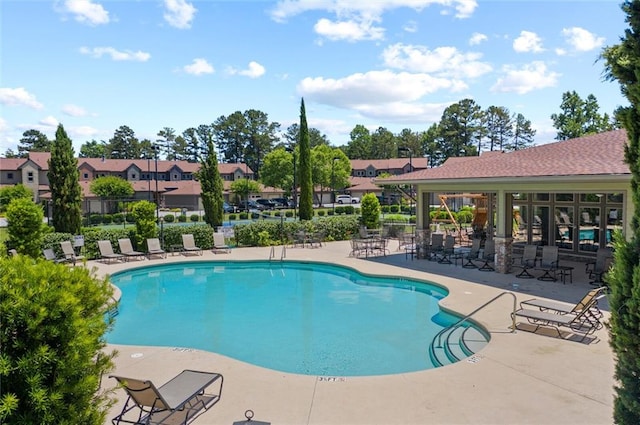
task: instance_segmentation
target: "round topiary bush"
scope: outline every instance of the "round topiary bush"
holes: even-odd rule
[[[197,214],[192,214],[190,217],[190,221],[193,222],[198,222],[200,220],[200,216]]]
[[[187,221],[187,217],[185,215],[182,215],[178,216],[178,222],[183,223],[185,223]]]
[[[164,221],[167,223],[173,223],[175,220],[175,216],[173,214],[169,214],[164,216]]]
[[[240,220],[247,220],[248,218],[248,213],[244,212],[241,212],[239,215]]]

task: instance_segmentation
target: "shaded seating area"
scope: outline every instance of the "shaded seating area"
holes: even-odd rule
[[[152,381],[112,375],[110,377],[116,379],[128,397],[121,412],[111,421],[115,425],[123,423],[134,424],[181,424],[185,425],[204,411],[209,409],[220,400],[223,386],[223,375],[215,373],[191,370],[184,370],[162,386],[156,387]]]
[[[123,254],[115,253],[112,246],[111,242],[108,240],[100,240],[97,242],[100,254],[100,259],[106,263],[123,260],[126,258]]]
[[[166,258],[166,251],[161,248],[160,242],[158,238],[148,238],[147,241],[147,256],[150,260],[152,256],[159,256],[162,258]]]
[[[229,253],[231,250],[230,246],[227,245],[225,241],[225,237],[223,233],[219,232],[214,232],[213,235],[213,252],[215,253],[220,252]]]
[[[121,254],[125,255],[125,260],[127,261],[131,258],[144,259],[145,253],[138,251],[134,250],[130,238],[123,238],[118,240],[118,242]]]
[[[203,250],[195,244],[195,242],[193,234],[182,234],[183,248],[182,246],[183,251],[182,251],[184,255],[190,254],[203,255]]]

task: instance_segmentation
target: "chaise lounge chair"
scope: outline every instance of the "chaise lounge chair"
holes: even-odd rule
[[[65,261],[72,263],[75,267],[75,265],[78,260],[82,261],[85,257],[81,255],[76,255],[75,251],[70,241],[61,241],[60,244],[64,257]]]
[[[220,232],[214,232],[213,235],[213,244],[214,242],[213,250],[214,252],[221,251],[227,253],[231,251],[230,247],[226,244],[224,234]]]
[[[159,239],[157,238],[150,238],[148,239],[147,240],[147,257],[150,259],[152,255],[158,255],[162,257],[160,258],[166,258],[166,252],[161,248]]]
[[[104,262],[117,261],[124,260],[125,256],[121,254],[114,253],[112,245],[109,240],[98,240],[98,247],[100,252],[101,258]]]
[[[199,255],[203,254],[202,248],[198,247],[195,243],[193,234],[182,234],[183,248],[183,254],[187,254],[192,253]]]
[[[118,242],[121,254],[125,256],[126,262],[131,258],[135,258],[144,259],[145,254],[143,252],[134,250],[132,246],[131,240],[128,238],[118,239]]]
[[[588,310],[588,314],[594,316],[593,319],[600,319],[603,315],[597,305],[598,300],[605,296],[606,287],[601,287],[588,291],[585,295],[577,304],[573,305],[566,303],[555,301],[534,298],[520,302],[521,307],[526,306],[531,306],[539,308],[540,310],[558,314],[577,314],[586,309]]]
[[[46,248],[42,250],[44,258],[49,261],[53,261],[55,263],[60,263],[66,261],[66,259],[57,257],[53,249],[51,248]]]
[[[122,423],[137,424],[186,424],[204,411],[208,409],[220,400],[224,378],[221,374],[191,370],[185,370],[158,388],[149,380],[132,379],[114,375],[109,376],[117,380],[128,396],[122,411],[111,421],[115,425]],[[210,393],[205,391],[216,383],[217,391]]]

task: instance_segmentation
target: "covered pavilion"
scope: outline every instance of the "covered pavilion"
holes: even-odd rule
[[[405,185],[414,185],[417,196],[416,227],[428,235],[431,231],[430,208],[435,195],[470,193],[486,195],[487,220],[483,229],[474,229],[476,236],[495,240],[496,253],[495,270],[502,273],[509,273],[513,252],[526,244],[559,246],[561,258],[591,259],[599,247],[611,246],[613,232],[619,230],[629,236],[633,205],[631,198],[631,171],[623,159],[628,137],[623,129],[546,144],[510,152],[494,151],[471,157],[451,157],[441,166],[383,179],[377,179],[377,183]]]

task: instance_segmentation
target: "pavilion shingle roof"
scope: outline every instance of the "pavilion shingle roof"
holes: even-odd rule
[[[370,159],[366,160],[358,159],[354,159],[350,160],[351,164],[353,170],[361,170],[366,169],[370,166],[378,170],[395,169],[401,169],[409,165],[409,158],[391,158],[387,159]],[[428,158],[418,157],[411,158],[411,165],[415,168],[427,168],[429,160]]]
[[[531,177],[599,175],[630,175],[629,167],[624,161],[624,148],[627,142],[626,132],[620,129],[593,135],[546,144],[507,153],[493,152],[476,157],[450,158],[442,166],[393,177],[392,181],[405,180],[432,180]]]

